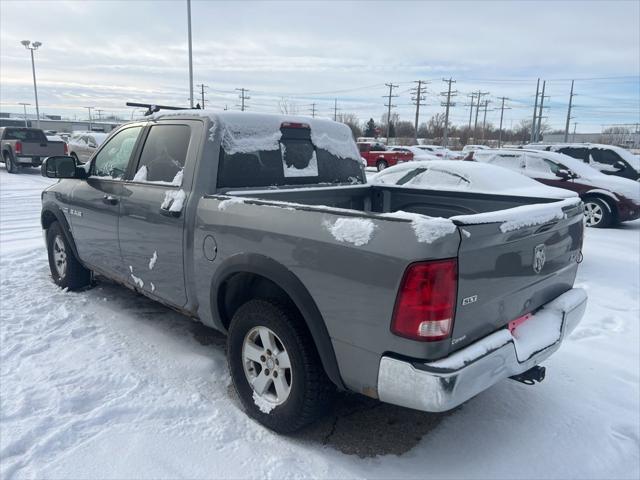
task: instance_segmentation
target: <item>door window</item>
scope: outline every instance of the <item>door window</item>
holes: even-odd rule
[[[142,127],[131,127],[119,132],[112,137],[96,155],[92,168],[92,175],[116,179],[122,179],[125,173]]]
[[[517,171],[524,168],[524,164],[522,156],[518,154],[497,154],[490,159],[488,163],[511,169]]]
[[[526,157],[526,166],[527,174],[539,178],[556,179],[556,175],[552,166],[555,166],[555,164],[546,160],[543,158],[535,155],[527,154]]]
[[[136,173],[133,179],[134,181],[143,182],[169,184],[180,186],[182,179],[182,173],[186,158],[190,137],[190,128],[185,125],[156,125],[151,127],[144,144]]]

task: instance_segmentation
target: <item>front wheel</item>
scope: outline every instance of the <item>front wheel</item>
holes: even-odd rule
[[[316,349],[303,322],[295,310],[269,300],[253,299],[241,306],[233,316],[227,342],[228,362],[234,387],[247,413],[263,425],[279,433],[290,433],[318,419],[330,405],[334,388],[324,371]]]
[[[52,278],[57,285],[62,288],[67,288],[71,290],[77,290],[90,285],[91,279],[91,274],[89,270],[82,266],[74,254],[58,222],[53,222],[47,230],[47,245],[49,264]]]
[[[585,225],[589,227],[600,228],[605,228],[613,224],[614,216],[609,205],[602,200],[595,198],[589,198],[584,201],[584,211]]]
[[[376,165],[378,171],[381,171],[387,168],[388,168],[388,164],[386,160],[379,160]]]

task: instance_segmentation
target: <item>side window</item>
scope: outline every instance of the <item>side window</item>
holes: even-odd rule
[[[367,144],[358,144],[358,148],[360,152],[367,152],[369,149]]]
[[[190,139],[190,128],[185,125],[155,125],[150,128],[149,133],[145,141],[136,173],[132,180],[142,182],[159,182],[180,185],[182,180],[182,172],[185,162]]]
[[[555,175],[550,166],[554,164],[538,156],[527,154],[526,157],[526,168],[529,174],[539,178],[555,178]]]
[[[524,164],[523,160],[519,155],[513,154],[498,154],[491,158],[488,163],[489,163],[513,170],[517,171],[524,168]]]
[[[125,173],[138,137],[143,127],[132,127],[121,131],[111,138],[98,153],[95,158],[92,168],[92,175],[117,179],[121,179]]]

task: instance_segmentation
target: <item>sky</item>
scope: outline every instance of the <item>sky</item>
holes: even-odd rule
[[[575,78],[571,130],[577,121],[577,132],[598,132],[606,125],[640,122],[640,1],[526,2],[507,1],[317,2],[192,1],[194,84],[206,84],[206,107],[239,109],[238,88],[248,88],[247,110],[278,113],[283,101],[300,113],[333,116],[335,101],[340,113],[354,113],[362,122],[371,117],[378,121],[386,111],[384,95],[389,93],[388,83],[394,84],[393,110],[404,120],[414,121],[415,111],[410,92],[417,80],[428,81],[425,105],[421,107],[421,122],[444,110],[440,93],[448,88],[443,78],[455,80],[451,122],[462,125],[469,123],[469,93],[476,91],[488,92],[487,122],[499,124],[501,97],[507,97],[504,124],[506,128],[532,117],[537,78],[546,79],[544,116],[552,129],[564,129],[571,82]],[[187,106],[189,101],[187,22],[187,1],[26,1],[0,0],[0,111],[23,112],[19,102],[29,102],[28,113],[36,113],[29,53],[20,43],[23,38],[44,43],[35,53],[40,112],[87,119],[87,105],[102,110],[101,115],[117,114],[126,119],[143,113],[124,106],[126,101]]]

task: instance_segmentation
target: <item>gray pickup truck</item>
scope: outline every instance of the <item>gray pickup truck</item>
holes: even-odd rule
[[[11,173],[19,173],[19,167],[24,166],[35,167],[40,166],[44,158],[51,156],[59,156],[68,154],[66,142],[62,141],[54,141],[48,140],[44,132],[40,129],[23,127],[0,127],[0,149],[2,153],[2,159],[8,172]]]
[[[91,285],[93,273],[108,277],[228,335],[228,361],[233,383],[248,414],[276,432],[292,432],[326,412],[336,389],[349,390],[395,404],[431,412],[450,410],[499,381],[509,377],[528,383],[542,380],[544,369],[538,365],[553,353],[581,319],[587,302],[584,290],[572,287],[580,260],[583,235],[582,206],[578,198],[561,200],[445,191],[424,191],[400,186],[367,184],[359,154],[348,127],[328,120],[235,112],[186,111],[152,116],[145,121],[126,124],[113,133],[85,166],[66,156],[46,159],[41,174],[62,180],[42,192],[42,224],[46,237],[52,279],[62,288],[81,289]]]

